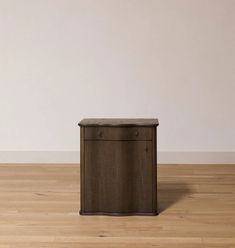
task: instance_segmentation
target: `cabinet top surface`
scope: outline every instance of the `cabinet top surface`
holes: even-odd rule
[[[154,119],[138,118],[131,119],[115,118],[87,118],[82,120],[77,124],[80,126],[158,126],[159,124],[158,119]]]

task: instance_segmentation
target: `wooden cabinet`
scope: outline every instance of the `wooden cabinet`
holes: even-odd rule
[[[81,128],[81,205],[80,214],[134,215],[157,215],[157,178],[156,155],[156,128],[158,124],[158,119],[84,119],[79,124]]]

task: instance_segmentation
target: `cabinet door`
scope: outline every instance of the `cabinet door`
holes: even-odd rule
[[[86,140],[85,145],[84,188],[84,206],[85,212],[123,213],[149,213],[153,212],[153,182],[154,178],[153,176],[154,170],[152,152],[152,141],[114,141]]]

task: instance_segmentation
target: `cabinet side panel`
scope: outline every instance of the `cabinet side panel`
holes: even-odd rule
[[[154,212],[158,213],[157,198],[157,132],[156,127],[153,127],[152,130],[152,144],[153,142],[152,149],[152,159],[153,173],[152,172],[153,179],[152,177],[153,187],[152,195],[153,203],[153,212]]]
[[[80,208],[81,212],[84,211],[85,207],[84,208],[85,200],[85,166],[85,142],[84,138],[85,136],[85,127],[80,127]]]

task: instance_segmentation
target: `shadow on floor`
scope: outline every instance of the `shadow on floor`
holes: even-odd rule
[[[184,198],[191,193],[193,193],[193,191],[189,184],[185,183],[172,183],[162,182],[158,182],[158,209],[159,213],[162,213],[163,212],[173,205],[179,201],[183,198]]]

